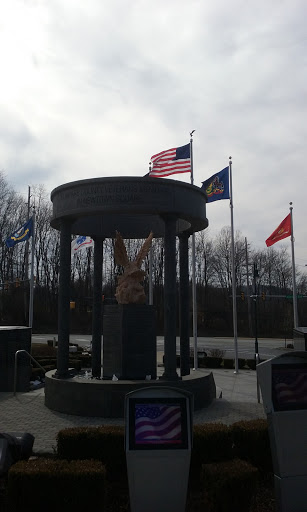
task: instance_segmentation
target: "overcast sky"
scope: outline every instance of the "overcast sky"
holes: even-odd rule
[[[28,186],[44,184],[47,192],[66,182],[93,177],[124,176],[144,176],[152,154],[189,143],[189,134],[194,128],[194,182],[196,186],[227,165],[229,156],[233,158],[234,227],[256,248],[265,249],[265,240],[289,212],[289,202],[293,200],[293,209],[296,263],[302,271],[307,263],[307,232],[306,225],[307,181],[305,166],[307,151],[307,73],[306,28],[307,0],[188,0],[111,0],[11,0],[2,3],[0,25],[0,61],[1,65],[0,98],[0,166],[12,187],[26,195]],[[208,229],[212,237],[230,222],[229,200],[207,204]],[[274,246],[286,245],[291,254],[290,237]],[[171,177],[189,183],[189,174]]]

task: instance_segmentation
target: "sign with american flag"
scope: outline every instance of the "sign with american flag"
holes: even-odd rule
[[[152,164],[152,168],[149,173],[149,177],[163,177],[178,173],[192,172],[191,170],[190,143],[186,145],[177,148],[173,148],[156,154],[151,157]]]
[[[182,413],[180,404],[146,403],[135,403],[135,444],[182,444]]]
[[[281,410],[303,409],[307,409],[307,365],[302,366],[298,364],[290,366],[285,364],[281,365],[272,365],[272,395],[274,408],[276,411]]]

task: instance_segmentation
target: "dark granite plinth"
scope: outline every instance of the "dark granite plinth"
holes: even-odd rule
[[[151,379],[156,379],[156,332],[155,311],[154,306],[133,304],[123,305],[104,305],[103,324],[103,379],[111,379],[113,375],[120,379],[145,379],[146,375],[151,375]]]
[[[111,418],[124,418],[124,407],[126,394],[137,389],[154,386],[161,387],[165,387],[165,381],[159,380],[144,381],[138,380],[120,380],[114,382],[110,380],[87,380],[78,376],[68,379],[57,379],[53,378],[54,370],[45,373],[45,405],[52,410],[63,413],[80,416]],[[209,406],[216,397],[216,386],[212,372],[198,371],[194,371],[193,373],[173,382],[167,381],[168,386],[193,393],[194,399],[194,409],[197,410]]]
[[[18,350],[25,350],[30,353],[31,349],[31,333],[32,331],[30,327],[16,326],[0,326],[0,391],[13,391],[14,387],[14,376],[15,354]],[[31,370],[30,367],[30,358],[26,353],[21,353],[18,355],[17,366],[17,374],[16,391],[29,391]]]

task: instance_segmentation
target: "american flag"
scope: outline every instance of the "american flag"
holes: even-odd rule
[[[80,235],[82,236],[79,236],[71,242],[71,255],[75,254],[78,250],[83,248],[85,247],[89,248],[94,246],[94,242],[93,239],[87,236],[86,236]]]
[[[152,164],[152,168],[148,175],[151,177],[163,177],[178,173],[192,172],[191,171],[190,145],[189,144],[177,148],[173,148],[156,154],[151,157]]]
[[[291,369],[279,369],[273,370],[273,389],[275,389],[276,400],[279,407],[284,408],[294,406],[307,408],[307,369]]]
[[[136,404],[135,415],[135,440],[136,444],[179,444],[182,442],[181,429],[181,407],[177,404],[156,404]]]

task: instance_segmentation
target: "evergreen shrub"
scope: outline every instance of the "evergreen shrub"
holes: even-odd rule
[[[80,354],[78,353],[77,357],[81,362],[82,368],[90,368],[92,364],[92,359],[90,354]]]
[[[235,368],[235,360],[226,358],[227,359],[223,359],[223,367],[226,369],[231,369]],[[242,358],[238,358],[238,367],[239,369],[243,369],[244,368],[246,364],[246,360]]]
[[[243,369],[244,368],[246,364],[246,360],[243,358],[238,358],[238,365],[239,369]]]
[[[238,512],[246,512],[249,508],[250,504],[257,487],[257,469],[247,462],[239,459],[232,459],[234,460],[211,464],[202,464],[201,481],[203,491],[204,499],[210,510],[221,512],[235,511]]]
[[[99,460],[106,466],[108,477],[126,473],[126,461],[124,447],[124,427],[120,426],[107,425],[96,427],[82,427],[66,428],[59,431],[57,437],[57,453],[59,458],[68,460],[79,459],[95,459]]]
[[[231,431],[227,425],[220,423],[206,423],[199,425],[194,425],[193,432],[193,445],[191,457],[191,467],[194,472],[199,472],[202,464],[212,462],[218,462],[233,458],[232,442]]]
[[[203,360],[205,367],[210,368],[220,368],[223,360],[221,357],[204,357]]]
[[[39,356],[35,358],[35,359],[40,365],[44,367],[47,365],[56,365],[57,363],[57,359],[54,357],[41,357]],[[34,365],[34,362],[33,363]]]
[[[106,510],[105,504],[106,488],[105,478],[106,472],[102,462],[95,460],[71,461],[46,458],[38,458],[30,461],[19,461],[10,468],[8,475],[8,488],[7,499],[9,512],[19,512],[25,510],[33,512],[53,512],[58,509],[67,512],[74,512],[78,510]]]
[[[247,365],[250,369],[255,370],[256,370],[256,362],[254,358],[252,359],[247,359],[246,362]]]
[[[224,358],[223,361],[223,365],[224,369],[233,369],[234,367],[234,359],[232,359]]]
[[[233,441],[234,449],[236,457],[246,460],[263,472],[268,473],[272,472],[272,461],[269,437],[267,420],[263,419],[257,419],[246,421],[243,420],[235,423],[230,426]]]
[[[57,349],[54,347],[46,345],[48,344],[33,343],[31,346],[31,354],[36,360],[38,356],[44,357],[48,356],[47,357],[51,356],[56,358],[57,353]]]
[[[69,366],[79,371],[82,369],[82,364],[81,360],[77,359],[75,359],[69,358]]]

